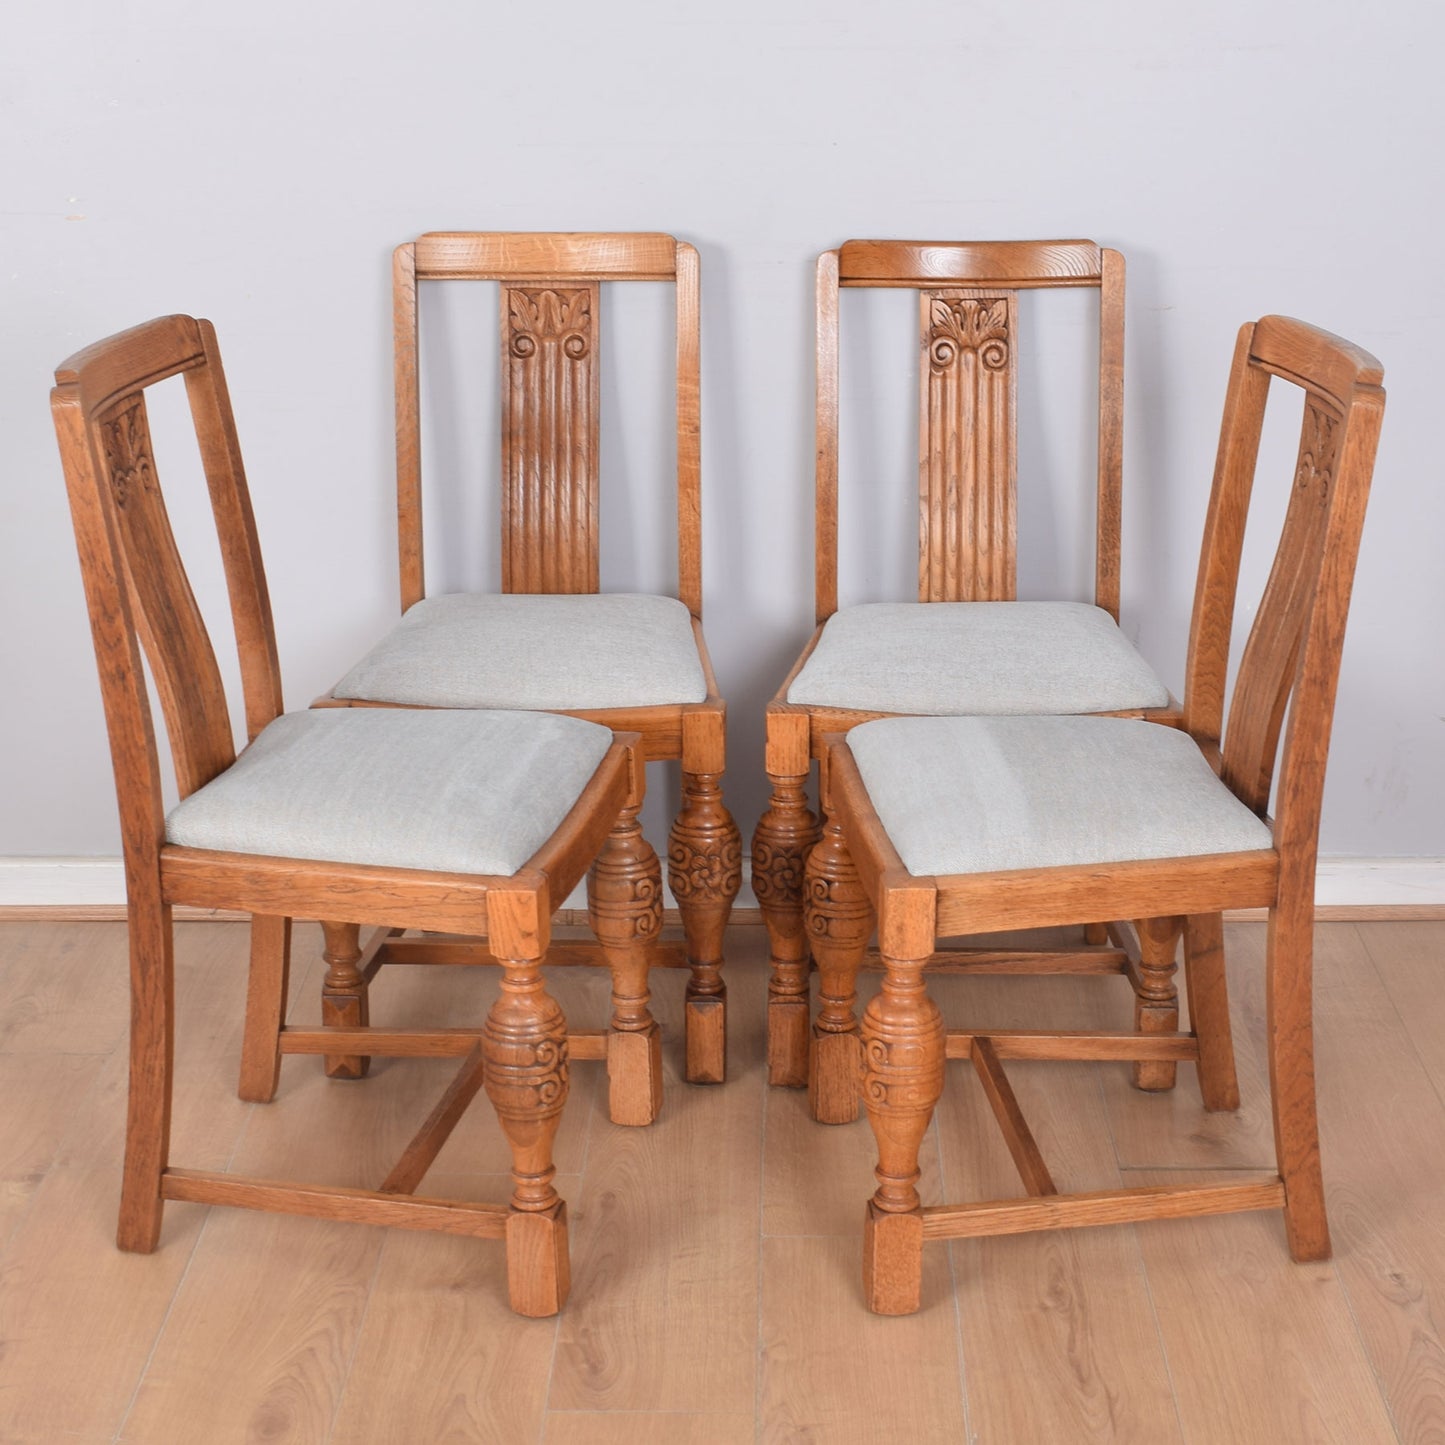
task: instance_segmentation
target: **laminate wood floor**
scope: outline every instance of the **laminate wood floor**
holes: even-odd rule
[[[625,1130],[607,1122],[602,1065],[578,1063],[557,1154],[572,1225],[573,1296],[559,1320],[523,1321],[506,1311],[502,1251],[493,1243],[170,1204],[159,1252],[140,1258],[113,1249],[125,1091],[126,964],[122,924],[0,923],[0,1441],[8,1445],[499,1442],[503,1445],[740,1445],[744,1442],[1145,1442],[1150,1445],[1445,1443],[1445,923],[1326,923],[1318,929],[1319,1080],[1335,1260],[1291,1265],[1278,1216],[1249,1215],[930,1245],[923,1310],[902,1320],[868,1316],[860,1289],[861,1220],[873,1163],[869,1128],[813,1126],[803,1094],[766,1088],[762,1054],[766,940],[760,927],[730,930],[731,1080],[721,1088],[679,1083],[682,974],[656,977],[656,1010],[666,1029],[667,1101],[655,1127]],[[446,1061],[380,1061],[364,1083],[327,1083],[316,1059],[288,1058],[274,1104],[247,1106],[234,1097],[247,947],[243,925],[214,922],[179,926],[175,1163],[370,1186],[383,1175],[450,1076]],[[1086,1188],[1257,1169],[1271,1161],[1262,1011],[1263,924],[1233,923],[1227,932],[1243,1104],[1237,1116],[1204,1115],[1188,1065],[1173,1096],[1132,1091],[1123,1065],[1010,1065],[1010,1074],[1061,1185]],[[1123,980],[936,979],[930,985],[951,1021],[1105,1027],[1129,1017]],[[925,1146],[923,1190],[929,1203],[1019,1190],[973,1074],[957,1067]],[[374,1020],[466,1026],[481,1020],[497,985],[494,970],[394,969],[375,985]],[[428,1192],[504,1199],[506,1154],[484,1098],[478,1100],[429,1175]],[[553,989],[576,1022],[604,1020],[608,981],[599,971],[556,970]],[[315,1018],[320,931],[298,929],[292,1016]]]

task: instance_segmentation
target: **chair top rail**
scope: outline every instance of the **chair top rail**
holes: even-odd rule
[[[120,398],[200,366],[205,362],[205,347],[198,322],[190,316],[177,314],[156,318],[88,346],[68,357],[55,369],[56,386],[76,388],[83,413],[89,420]]]
[[[1250,359],[1272,373],[1332,402],[1341,415],[1347,409],[1356,388],[1381,386],[1384,367],[1370,352],[1338,336],[1291,317],[1268,314],[1255,325],[1250,347]]]
[[[848,240],[838,250],[839,285],[846,286],[936,287],[941,286],[996,286],[1018,289],[1072,285],[1098,287],[1102,281],[1103,249],[1090,240],[976,242],[943,242],[892,240]]]
[[[503,280],[524,278],[669,281],[677,276],[677,241],[666,233],[531,233],[429,232],[413,242],[417,279],[450,279]]]

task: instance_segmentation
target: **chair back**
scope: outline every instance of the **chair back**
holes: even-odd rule
[[[599,589],[598,466],[600,284],[605,281],[670,281],[676,283],[676,453],[680,598],[695,616],[701,616],[699,337],[699,269],[696,249],[661,233],[430,233],[395,249],[393,270],[398,508],[402,610],[425,596],[421,478],[417,284],[427,280],[494,280],[500,282],[502,507],[502,588],[509,593],[592,593]]]
[[[838,293],[840,287],[912,288],[919,292],[920,365],[919,492],[920,523],[919,601],[1012,600],[1016,595],[1016,352],[1018,291],[1025,289],[1086,286],[1100,291],[1095,601],[1117,619],[1119,604],[1123,375],[1123,257],[1090,241],[940,243],[852,240],[820,256],[817,269],[816,527],[815,584],[817,622],[823,622],[837,610],[838,408]]]
[[[1221,776],[1247,805],[1263,815],[1269,804],[1277,760],[1282,760],[1274,824],[1277,847],[1304,846],[1313,858],[1346,620],[1385,398],[1380,364],[1372,355],[1337,337],[1292,318],[1268,316],[1240,330],[1233,362],[1198,576],[1186,670],[1184,725],[1202,744],[1219,744],[1222,732]],[[1304,420],[1279,545],[1238,668],[1224,728],[1225,691],[1243,543],[1268,395],[1274,381],[1302,390]],[[1286,710],[1290,726],[1280,747]]]
[[[160,488],[145,401],[147,387],[183,374],[218,533],[241,665],[248,735],[253,737],[282,711],[281,683],[272,617],[252,510],[213,327],[187,316],[167,316],[118,334],[76,353],[57,369],[52,404],[102,686],[128,862],[159,848],[163,832],[160,770],[142,656],[148,661],[168,733],[180,794],[187,796],[235,762],[235,742],[216,656],[184,568]]]

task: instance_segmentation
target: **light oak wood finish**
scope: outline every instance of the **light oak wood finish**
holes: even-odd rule
[[[687,938],[686,1078],[695,1083],[721,1083],[726,1074],[726,989],[722,976],[722,935],[741,881],[741,839],[720,792],[725,765],[725,712],[702,635],[699,266],[695,247],[656,233],[429,233],[395,248],[393,274],[399,561],[403,612],[425,597],[417,287],[422,282],[462,280],[499,282],[502,377],[502,591],[509,593],[597,593],[598,587],[599,342],[603,282],[660,281],[675,284],[678,596],[689,610],[706,682],[706,699],[697,703],[597,709],[554,709],[640,735],[645,759],[681,761],[683,803],[668,837],[669,882]],[[384,706],[326,695],[316,706]]]
[[[770,1082],[809,1089],[824,1101],[837,1092],[815,1076],[830,1067],[832,1040],[856,1028],[852,998],[831,994],[827,1027],[809,1029],[809,944],[803,932],[804,860],[822,831],[805,798],[812,761],[823,756],[826,738],[885,713],[788,703],[788,692],[838,605],[839,290],[850,286],[916,289],[919,299],[919,601],[1009,600],[1016,597],[1017,345],[1018,292],[1053,287],[1084,287],[1099,291],[1095,602],[1117,619],[1119,611],[1122,483],[1124,264],[1121,254],[1088,241],[935,243],[854,240],[819,257],[816,283],[815,632],[767,709],[766,769],[772,794],[752,841],[752,882],[772,944],[772,989],[769,1006]],[[1048,968],[1048,958],[1013,950],[1019,969]],[[852,1102],[842,1100],[825,1115],[832,1122],[856,1116]],[[1144,714],[1177,726],[1180,709],[1172,705]],[[1104,932],[1095,926],[1087,942],[1102,945]]]
[[[0,1037],[0,1066],[22,1090],[3,1114],[25,1132],[29,1199],[0,1249],[0,1436],[30,1445],[67,1440],[230,1445],[260,1438],[370,1445],[456,1439],[733,1439],[745,1420],[749,1438],[873,1445],[888,1409],[918,1438],[1156,1444],[1179,1441],[1274,1445],[1284,1439],[1434,1440],[1445,1420],[1439,1303],[1445,1280],[1439,1193],[1445,1186],[1445,1107],[1430,1078],[1445,1076],[1445,1033],[1432,1028],[1440,925],[1321,924],[1316,943],[1321,1115],[1336,1259],[1300,1269],[1289,1262],[1268,1213],[959,1240],[929,1247],[923,1309],[902,1320],[867,1313],[857,1274],[857,1207],[872,1166],[869,1127],[816,1128],[801,1092],[763,1088],[767,942],[761,929],[732,929],[736,1078],[727,1091],[676,1090],[652,1130],[611,1126],[603,1070],[578,1068],[557,1143],[558,1189],[569,1200],[578,1286],[563,1317],[529,1321],[507,1311],[503,1254],[460,1237],[173,1205],[157,1256],[121,1255],[110,1242],[126,1092],[125,993],[107,984],[125,949],[117,924],[0,923],[0,1000],[20,1029]],[[248,947],[243,924],[177,927],[177,1071],[192,1082],[175,1100],[178,1158],[267,1178],[319,1177],[351,1188],[381,1177],[443,1088],[444,1068],[378,1058],[363,1089],[327,1081],[319,1069],[286,1069],[278,1109],[235,1099]],[[1230,1164],[1253,1165],[1263,1081],[1263,924],[1226,923],[1243,1107],[1238,1114],[1200,1114],[1184,1075],[1174,1094],[1139,1094],[1123,1066],[1003,1062],[1058,1183],[1091,1191],[1174,1178],[1235,1183]],[[987,1027],[1046,1027],[1119,1014],[1130,994],[1125,981],[930,976],[942,1013]],[[1018,1178],[981,1088],[953,1079],[924,1142],[921,1200],[1006,1197]],[[497,970],[395,969],[381,974],[374,1006],[396,1020],[465,1026],[497,991]],[[466,1115],[428,1177],[435,1195],[465,1200],[506,1197],[507,1150],[485,1109]],[[92,1039],[102,1078],[75,1107],[29,1108],[70,1035]],[[552,987],[568,1016],[606,1015],[610,983],[605,971],[564,968]],[[295,1023],[316,1016],[321,930],[298,923]],[[1192,1116],[1207,1142],[1135,1126],[1135,1109],[1165,1121]],[[656,1008],[665,1032],[681,1027],[682,992],[663,991]],[[559,1328],[588,1315],[556,1362]],[[688,1138],[683,1174],[666,1131]],[[593,1289],[603,1262],[621,1284]]]
[[[915,877],[902,865],[873,807],[844,735],[830,745],[826,779],[833,869],[852,870],[877,914],[885,983],[865,1015],[862,1091],[879,1145],[878,1182],[865,1222],[864,1277],[870,1308],[883,1313],[912,1312],[920,1299],[924,1240],[1281,1207],[1290,1253],[1297,1262],[1326,1259],[1330,1252],[1316,1116],[1312,1019],[1313,890],[1324,773],[1345,625],[1384,403],[1379,362],[1353,345],[1293,319],[1268,317],[1242,329],[1233,367],[1200,565],[1183,724],[1239,800],[1262,815],[1278,773],[1272,848],[1217,856],[1068,866],[962,876]],[[1277,1173],[1265,1181],[1223,1186],[1179,1184],[1058,1195],[1039,1189],[1042,1159],[1017,1109],[1001,1094],[994,1110],[1030,1191],[1040,1197],[923,1208],[914,1187],[919,1143],[939,1095],[945,1056],[969,1053],[996,1094],[1009,1035],[974,1030],[956,1051],[923,987],[923,971],[940,935],[1127,917],[1137,919],[1138,947],[1126,947],[1136,987],[1138,1034],[1114,1041],[1098,1034],[1040,1033],[1038,1057],[1135,1059],[1135,1082],[1148,1090],[1172,1083],[1175,1057],[1200,1059],[1197,1016],[1190,1034],[1178,1034],[1178,1000],[1172,982],[1175,946],[1188,916],[1205,918],[1195,943],[1207,957],[1206,1011],[1227,1014],[1214,920],[1225,907],[1267,906],[1266,1026]],[[1227,729],[1218,726],[1244,529],[1270,378],[1280,378],[1305,391],[1304,421],[1280,544],[1233,684]],[[1205,1058],[1206,1087],[1220,1090],[1217,1059]],[[1195,734],[1195,687],[1203,692],[1200,732]],[[1161,1056],[1141,1054],[1140,1045],[1166,1044]]]
[[[565,896],[616,828],[631,877],[648,873],[646,859],[633,838],[642,777],[637,737],[618,737],[558,830],[515,875],[497,878],[210,852],[166,843],[160,768],[142,654],[164,715],[182,798],[224,772],[237,758],[219,668],[170,529],[146,421],[145,388],[173,376],[184,376],[217,526],[240,656],[248,735],[253,737],[282,711],[280,677],[260,552],[213,329],[208,323],[174,315],[145,324],[82,351],[58,368],[52,403],[90,615],[116,777],[127,879],[131,972],[130,1084],[118,1243],[126,1251],[149,1254],[159,1242],[164,1200],[173,1199],[506,1239],[511,1306],[522,1314],[545,1315],[560,1310],[568,1289],[565,1207],[553,1187],[552,1143],[568,1088],[567,1028],[538,971],[548,948],[552,899]],[[468,928],[484,934],[504,973],[502,990],[480,1030],[473,1030],[456,1098],[467,1091],[480,1053],[484,1085],[511,1147],[513,1187],[509,1206],[415,1198],[401,1185],[415,1186],[462,1110],[446,1105],[430,1119],[383,1190],[297,1184],[175,1167],[170,1163],[175,1014],[172,910],[178,904],[237,907],[256,915],[241,1092],[251,1099],[271,1098],[285,1041],[284,1015],[289,918],[325,919],[327,969],[321,1034],[334,1050],[365,1039],[364,1051],[331,1053],[336,1071],[359,1075],[387,1041],[368,1030],[364,974],[374,970],[382,945],[359,946],[360,923],[379,924],[382,944],[396,927]],[[656,916],[656,896],[641,904],[640,941],[624,951],[631,996],[628,1031],[646,1031],[646,1000],[635,995]]]

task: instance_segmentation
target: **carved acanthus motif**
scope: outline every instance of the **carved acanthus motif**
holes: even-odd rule
[[[1338,442],[1338,419],[1316,405],[1307,405],[1299,458],[1295,478],[1296,488],[1302,490],[1313,489],[1321,505],[1328,497],[1337,460]]]
[[[133,496],[144,490],[155,490],[155,474],[149,434],[142,399],[136,395],[101,422],[100,430],[107,474],[116,506],[124,511]]]
[[[531,357],[536,353],[539,343],[560,341],[563,354],[574,361],[585,357],[590,349],[592,324],[591,293],[588,289],[575,290],[510,288],[508,293],[511,336],[509,345],[513,355],[519,358]]]
[[[695,899],[712,902],[729,902],[740,888],[742,846],[739,830],[722,801],[717,774],[685,774],[683,808],[672,826],[669,839],[669,884],[675,898],[684,903]]]
[[[1010,338],[1007,300],[933,296],[930,302],[930,323],[927,339],[927,348],[932,369],[940,372],[952,366],[962,352],[975,352],[986,369],[994,371],[1003,369],[1008,363]]]

